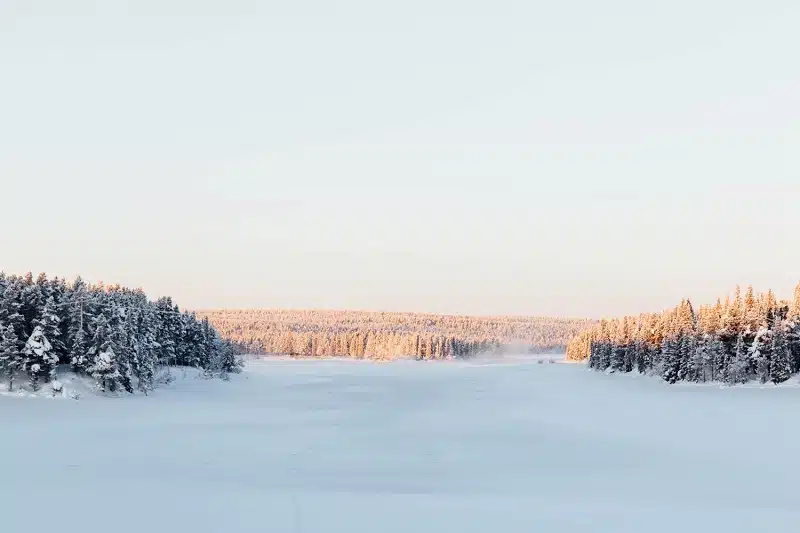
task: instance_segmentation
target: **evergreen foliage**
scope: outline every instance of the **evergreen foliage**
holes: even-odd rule
[[[743,297],[738,286],[732,299],[718,300],[715,305],[701,307],[696,313],[688,299],[676,307],[663,312],[619,319],[605,319],[575,336],[567,345],[567,358],[573,360],[588,360],[588,366],[595,370],[632,371],[661,376],[668,384],[681,381],[704,382],[711,381],[738,384],[754,380],[781,384],[800,371],[800,283],[792,300],[780,302],[772,291],[758,296],[749,286]],[[618,362],[625,353],[633,364]]]
[[[112,392],[119,391],[148,393],[155,386],[158,370],[166,365],[198,367],[210,376],[226,377],[229,373],[241,371],[241,364],[231,344],[223,340],[210,323],[198,320],[194,315],[181,311],[168,297],[152,303],[140,289],[133,290],[119,286],[89,285],[80,278],[71,283],[59,278],[48,280],[47,275],[10,276],[0,272],[0,379],[7,382],[10,391],[16,381],[26,380],[34,390],[56,378],[59,365],[68,365],[77,373],[94,377],[100,390]]]
[[[562,352],[569,339],[587,326],[594,324],[594,320],[567,318],[473,316],[442,315],[415,313],[311,310],[222,310],[198,311],[199,319],[206,318],[222,337],[231,341],[240,352],[256,354],[284,354],[315,357],[338,356],[384,360],[406,357],[418,359],[462,358],[481,353]],[[159,306],[168,307],[171,302],[159,300]]]

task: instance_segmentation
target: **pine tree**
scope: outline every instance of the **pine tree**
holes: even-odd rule
[[[95,318],[94,335],[88,351],[89,365],[87,371],[97,382],[99,388],[104,391],[109,391],[113,392],[117,390],[120,376],[117,365],[117,357],[112,347],[110,327],[109,322],[105,315],[101,313]]]
[[[35,323],[41,314],[42,304],[42,296],[40,286],[35,283],[32,273],[29,271],[21,281],[21,289],[19,295],[20,306],[19,311],[23,318],[24,329],[19,335],[21,339],[29,338],[35,327]]]
[[[725,344],[717,333],[711,336],[709,347],[709,373],[712,381],[723,381],[728,363],[728,353]]]
[[[800,283],[795,287],[794,297],[790,304],[788,314],[789,326],[790,330],[789,334],[789,338],[792,372],[795,373],[800,372]]]
[[[599,343],[596,339],[592,339],[590,345],[590,353],[588,363],[589,368],[593,369],[597,369],[599,366]]]
[[[663,367],[662,368],[662,377],[667,383],[674,384],[679,380],[680,358],[679,348],[675,338],[665,338],[662,343],[661,354]]]
[[[51,380],[55,378],[55,368],[58,360],[49,341],[45,335],[41,326],[36,326],[28,340],[23,351],[23,369],[28,373],[31,387],[33,391],[37,391],[40,379]]]
[[[82,336],[85,343],[86,339],[85,310],[89,294],[88,289],[85,283],[80,276],[75,279],[65,297],[66,302],[65,308],[67,317],[66,321],[62,323],[62,328],[66,330],[65,346],[69,354],[70,360],[74,359],[75,351],[73,343],[78,336],[79,330],[83,330]]]
[[[156,307],[160,318],[156,332],[156,340],[160,364],[167,367],[177,365],[177,352],[176,347],[180,337],[179,326],[177,322],[178,316],[173,313],[173,305],[170,298],[165,297],[157,300]]]
[[[89,365],[88,346],[85,329],[81,324],[75,332],[75,333],[70,352],[70,363],[74,372],[81,374],[86,373]]]
[[[740,331],[736,340],[733,356],[728,362],[725,373],[725,382],[729,384],[737,384],[746,383],[750,378],[750,359],[745,344],[744,333]]]
[[[747,289],[743,302],[743,326],[746,332],[753,336],[762,326],[762,321],[763,313],[756,301],[752,284]]]
[[[139,364],[136,376],[138,380],[138,387],[140,391],[146,394],[153,389],[157,362],[157,351],[159,347],[156,341],[157,333],[156,315],[153,311],[145,308],[139,316],[138,332],[139,332],[135,345],[138,356]]]
[[[739,333],[744,332],[744,323],[742,307],[743,307],[740,289],[737,285],[734,300],[731,302],[727,302],[722,319],[722,331],[725,341],[726,339],[733,348]]]
[[[21,308],[21,290],[17,280],[9,280],[5,289],[0,295],[0,324],[7,326],[12,326],[18,339],[25,333],[24,318],[20,312]],[[21,339],[19,346],[20,350],[23,345]]]
[[[677,347],[677,353],[676,372],[678,381],[695,380],[696,372],[693,376],[691,368],[691,362],[696,350],[696,345],[693,334],[690,331],[681,333]]]
[[[116,356],[116,363],[119,383],[127,393],[134,393],[133,384],[132,380],[136,364],[135,357],[135,352],[132,346],[127,322],[131,313],[126,311],[124,308],[116,309],[116,317],[111,328],[111,336],[110,334],[111,347],[109,351]]]
[[[228,375],[231,373],[239,373],[242,369],[242,361],[238,359],[232,345],[227,341],[219,340],[217,349],[218,357],[218,362],[217,366],[219,370],[220,374],[223,379],[228,379]]]
[[[772,356],[770,368],[770,378],[773,383],[781,383],[787,381],[791,375],[791,370],[790,353],[788,341],[786,334],[785,326],[782,321],[778,321],[775,326],[772,337]]]
[[[606,371],[611,364],[610,336],[609,333],[609,325],[606,320],[602,320],[599,327],[599,331],[597,343],[597,364],[596,369],[600,371]]]
[[[60,326],[61,320],[58,314],[54,298],[51,294],[47,299],[39,315],[33,323],[34,328],[39,326],[50,343],[52,348],[53,354],[58,358],[65,355],[65,349],[64,344],[61,338],[62,334]]]
[[[689,357],[687,379],[691,381],[703,382],[708,379],[706,372],[709,357],[708,354],[708,335],[703,335],[696,343]]]
[[[756,377],[759,379],[761,383],[765,383],[770,380],[770,369],[772,361],[772,345],[771,332],[767,329],[762,327],[756,334],[749,350],[749,356],[751,363],[751,367],[755,372]]]
[[[19,348],[19,340],[14,329],[13,325],[9,324],[2,330],[2,337],[0,337],[0,370],[8,380],[9,386],[9,391],[13,390],[13,381],[15,373],[22,367],[23,363],[22,354]]]
[[[94,356],[92,363],[88,370],[97,382],[99,388],[103,391],[115,392],[119,388],[120,375],[117,363],[117,357],[112,348],[110,346],[105,350],[100,352]]]

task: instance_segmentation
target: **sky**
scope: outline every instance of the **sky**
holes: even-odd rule
[[[37,272],[142,287],[153,297],[169,294],[186,308],[245,307],[346,308],[450,313],[603,316],[661,310],[687,296],[702,304],[749,283],[787,297],[800,278],[800,32],[800,4],[791,0],[605,0],[522,1],[408,0],[402,2],[295,0],[291,2],[231,0],[0,0],[0,269],[12,273]]]

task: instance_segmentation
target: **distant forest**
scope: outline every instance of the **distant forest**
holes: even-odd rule
[[[752,381],[781,383],[800,371],[800,284],[791,301],[778,301],[772,290],[757,296],[750,286],[743,296],[737,287],[734,297],[695,309],[689,300],[685,300],[675,308],[664,312],[602,321],[577,335],[568,345],[567,358],[573,360],[587,360],[590,368],[601,371],[637,372],[659,376],[669,383],[681,381],[700,382],[712,381],[736,384]]]
[[[370,359],[393,359],[397,358],[436,359],[473,356],[479,353],[508,351],[519,352],[550,352],[563,351],[568,340],[595,322],[585,319],[525,317],[485,317],[385,312],[303,310],[212,310],[197,312],[198,317],[206,318],[223,337],[236,345],[242,352],[256,354],[286,354],[300,356],[339,356]]]
[[[0,382],[5,381],[10,391],[19,383],[34,391],[50,381],[57,387],[57,374],[60,364],[81,375],[93,377],[99,389],[110,392],[119,391],[148,393],[158,381],[157,371],[161,368],[172,366],[188,366],[202,369],[207,376],[226,377],[229,372],[239,372],[240,363],[231,344],[223,340],[208,322],[181,310],[168,297],[151,302],[140,289],[133,290],[116,285],[89,285],[79,278],[72,282],[57,278],[48,279],[44,273],[35,278],[31,273],[21,276],[10,276],[0,272]]]

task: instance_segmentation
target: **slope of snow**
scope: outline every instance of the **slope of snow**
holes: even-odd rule
[[[800,523],[799,440],[800,387],[670,387],[652,378],[595,374],[578,365],[538,364],[522,357],[498,362],[404,362],[377,364],[355,361],[251,361],[245,373],[225,382],[188,376],[147,396],[104,398],[90,394],[77,401],[24,401],[0,396],[0,459],[4,490],[1,494],[3,531],[53,530],[82,533],[106,531],[279,532],[414,533],[431,532],[645,532],[705,531],[773,533],[795,531]]]

